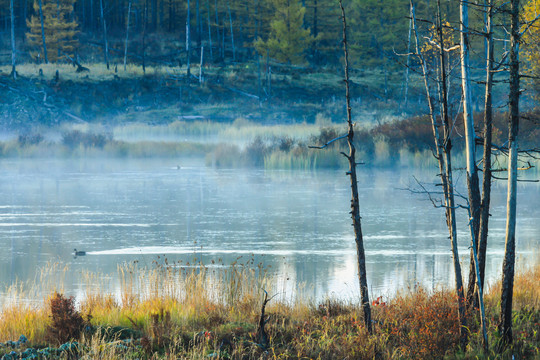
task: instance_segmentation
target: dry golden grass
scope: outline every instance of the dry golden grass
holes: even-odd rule
[[[455,295],[449,290],[430,292],[418,288],[389,299],[378,298],[373,301],[374,334],[369,336],[363,324],[361,308],[358,303],[330,299],[316,305],[298,296],[294,301],[276,298],[267,306],[269,346],[264,352],[257,344],[256,330],[260,314],[262,289],[275,294],[274,280],[263,267],[248,263],[229,266],[175,263],[143,268],[135,264],[119,267],[120,292],[106,292],[111,287],[105,277],[93,274],[83,275],[87,291],[79,301],[78,308],[83,317],[91,316],[92,331],[85,331],[79,340],[86,359],[131,359],[135,358],[184,359],[202,359],[213,353],[222,358],[332,358],[385,359],[412,358],[432,359],[449,358],[484,358],[474,316],[469,317],[471,341],[466,353],[459,350],[459,336]],[[22,334],[27,336],[32,346],[47,343],[47,327],[51,322],[44,289],[62,289],[40,278],[44,287],[13,286],[3,296],[0,317],[0,341],[15,340]],[[514,353],[521,358],[536,358],[540,353],[539,321],[540,265],[518,271],[515,282],[515,345],[501,357]],[[493,285],[485,297],[492,344],[487,357],[496,355],[499,285]],[[52,263],[42,274],[57,279],[65,270]],[[44,301],[32,302],[27,300],[30,294],[43,296]],[[135,340],[124,341],[126,333]]]

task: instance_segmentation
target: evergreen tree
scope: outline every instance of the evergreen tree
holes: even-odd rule
[[[256,47],[259,52],[265,56],[267,50],[270,56],[278,61],[290,64],[300,64],[305,62],[305,54],[314,39],[309,29],[304,29],[304,19],[305,9],[298,0],[271,0],[275,10],[274,17],[270,24],[270,33],[266,42],[259,38],[256,43]]]
[[[335,56],[342,53],[342,26],[340,9],[335,0],[307,0],[306,4],[305,25],[311,29],[312,34],[315,38],[310,50],[310,61],[315,64],[332,64],[336,65],[341,63],[341,55]],[[348,32],[351,34],[355,29],[349,28]]]
[[[405,0],[388,0],[384,1],[374,0],[353,0],[350,6],[351,20],[351,50],[356,62],[361,61],[363,66],[376,66],[385,63],[387,59],[394,49],[402,50],[406,48],[406,36],[409,24],[406,18],[409,14],[409,1]]]
[[[78,25],[74,18],[73,11],[74,0],[43,0],[42,6],[43,20],[43,24],[45,36],[45,43],[47,51],[47,57],[49,61],[55,62],[67,55],[73,57],[75,53],[78,43],[76,39]],[[41,29],[41,22],[39,14],[39,5],[37,1],[34,1],[34,11],[36,15],[32,15],[27,24],[30,31],[26,34],[29,44],[36,48],[31,53],[32,57],[42,59],[44,58],[43,49],[43,43]]]
[[[540,2],[534,1],[529,1],[524,8],[524,17],[527,22],[532,22],[534,21],[524,34],[523,38],[524,44],[523,48],[524,56],[527,61],[524,65],[524,69],[528,75],[534,76],[534,80],[536,95],[540,98],[540,79],[539,81],[540,73],[540,21],[535,21],[540,11]]]

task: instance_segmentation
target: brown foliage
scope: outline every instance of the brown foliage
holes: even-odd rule
[[[459,343],[459,324],[457,310],[457,299],[447,292],[441,291],[428,295],[422,288],[413,293],[403,297],[399,296],[388,305],[381,306],[379,317],[384,325],[382,327],[388,335],[388,339],[403,357],[410,358],[443,358],[450,349],[456,349]]]
[[[79,312],[75,309],[73,297],[66,298],[65,296],[56,292],[49,300],[49,304],[51,315],[50,315],[52,323],[46,328],[46,336],[47,340],[58,345],[59,345],[74,339],[78,339],[82,330],[87,323]]]

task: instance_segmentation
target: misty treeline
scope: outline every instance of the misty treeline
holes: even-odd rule
[[[193,61],[200,60],[199,52],[204,46],[205,58],[210,62],[229,61],[242,62],[256,60],[258,55],[271,58],[284,63],[322,65],[339,64],[340,52],[340,22],[338,9],[334,0],[114,0],[34,0],[14,0],[15,33],[17,40],[26,41],[29,33],[39,34],[40,3],[46,24],[48,17],[56,17],[58,12],[51,9],[60,3],[64,6],[71,7],[56,24],[48,25],[64,31],[60,23],[76,22],[76,33],[71,35],[80,40],[78,47],[68,53],[71,57],[78,51],[82,57],[88,45],[101,46],[103,34],[111,38],[110,46],[111,56],[123,56],[126,32],[132,33],[128,36],[130,60],[135,62],[133,56],[140,57],[143,44],[148,55],[161,56],[166,55],[186,63],[188,31]],[[356,1],[346,3],[352,23],[351,41],[358,45],[353,47],[354,55],[363,65],[386,62],[393,47],[405,49],[404,39],[400,37],[407,28],[408,2],[398,0],[376,1]],[[0,5],[0,16],[2,28],[8,33],[10,25],[9,0],[1,0]],[[46,44],[48,35],[58,37],[58,33],[45,29]],[[429,1],[424,1],[426,14]]]
[[[35,61],[72,61],[79,55],[82,62],[111,61],[119,63],[125,60],[129,63],[150,62],[175,65],[200,62],[202,57],[205,63],[234,62],[265,62],[269,60],[283,64],[322,67],[340,65],[340,15],[335,0],[0,0],[0,25],[7,35],[12,24],[9,8],[13,8],[13,22],[17,56],[22,60],[31,58]],[[400,58],[395,54],[406,52],[410,45],[406,36],[409,29],[409,2],[405,0],[354,0],[343,3],[349,19],[349,39],[352,67],[383,67],[387,69],[399,69]],[[436,1],[422,0],[415,5],[418,18],[427,18],[436,11]],[[444,20],[454,25],[459,23],[459,14],[453,2],[445,1],[442,9]],[[482,30],[483,16],[478,10],[471,18],[471,26]],[[509,39],[502,18],[495,30],[500,39]],[[472,56],[476,62],[483,63],[483,53],[476,53]],[[10,43],[6,41],[3,47],[7,56]],[[471,41],[482,43],[481,37],[475,37]],[[506,47],[505,42],[500,42],[497,46]],[[105,57],[96,54],[105,51]]]

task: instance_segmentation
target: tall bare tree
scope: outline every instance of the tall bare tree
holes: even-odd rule
[[[344,154],[349,163],[349,169],[348,173],[351,183],[351,213],[353,226],[355,234],[355,239],[357,254],[359,283],[360,287],[361,299],[365,325],[369,333],[372,333],[371,312],[368,289],[364,247],[359,204],[358,188],[358,184],[356,169],[357,165],[355,156],[356,152],[354,144],[354,125],[352,120],[350,100],[349,77],[349,67],[347,37],[347,27],[345,11],[341,0],[339,0],[341,10],[343,26],[343,41],[345,68],[346,102],[347,118],[348,129],[347,140],[349,148],[349,154]]]
[[[486,17],[486,22],[485,27],[487,63],[486,68],[485,102],[484,109],[483,144],[483,157],[482,161],[483,167],[482,192],[480,223],[478,241],[478,256],[480,280],[484,285],[485,275],[485,268],[487,245],[489,216],[492,173],[491,169],[492,127],[493,114],[492,103],[493,71],[494,71],[494,51],[493,28],[493,0],[488,0],[485,7]]]
[[[467,183],[472,226],[471,229],[471,239],[478,238],[478,233],[480,214],[480,196],[478,172],[476,163],[475,138],[475,134],[472,109],[472,99],[470,79],[470,62],[469,55],[470,51],[469,32],[469,6],[467,0],[462,0],[460,3],[460,42],[462,89],[463,103],[463,117],[465,132],[466,156],[467,178]],[[475,268],[475,263],[472,245],[469,276],[469,282],[467,294],[468,304],[472,304],[475,292],[476,277]]]
[[[438,0],[437,15],[437,30],[439,58],[439,71],[440,77],[438,87],[440,93],[439,97],[441,102],[441,114],[443,133],[441,136],[430,86],[428,81],[430,77],[428,73],[427,64],[426,60],[421,50],[415,15],[415,7],[413,1],[410,0],[413,32],[415,37],[415,51],[421,65],[433,134],[435,145],[435,156],[438,162],[441,182],[444,196],[444,205],[446,213],[446,220],[450,236],[452,257],[455,276],[455,284],[458,301],[458,313],[460,324],[460,332],[461,346],[464,348],[467,342],[465,303],[461,266],[459,262],[459,255],[457,245],[456,209],[452,175],[452,171],[451,152],[452,144],[450,136],[451,132],[448,116],[447,82],[446,77],[446,52],[441,20],[440,0]]]
[[[338,0],[341,8],[344,58],[344,69],[346,93],[346,105],[348,132],[344,135],[331,140],[322,146],[309,146],[312,148],[323,149],[335,141],[343,139],[347,139],[349,150],[348,154],[341,152],[347,158],[349,165],[349,169],[346,174],[350,177],[351,189],[351,211],[352,223],[354,231],[357,254],[358,275],[362,307],[364,318],[364,323],[369,333],[372,333],[371,309],[369,301],[369,296],[364,246],[359,203],[358,187],[356,153],[354,142],[354,124],[352,121],[352,111],[350,101],[349,59],[347,37],[347,25],[345,11],[341,0]]]
[[[208,43],[210,54],[210,58],[212,62],[213,59],[213,52],[212,37],[211,30],[210,11],[210,2],[211,1],[207,0],[207,15],[208,35]]]
[[[233,62],[236,61],[236,52],[234,40],[233,24],[231,12],[230,5],[229,1],[227,1],[227,6],[229,18],[230,31],[231,35],[231,44],[232,50]]]
[[[508,163],[507,217],[506,222],[505,251],[502,274],[501,311],[499,328],[504,344],[512,343],[513,338],[512,333],[512,316],[513,288],[515,268],[515,242],[516,220],[518,151],[519,115],[520,80],[519,71],[519,47],[520,37],[519,8],[520,0],[511,0],[511,29],[509,65],[510,73],[509,112],[509,129],[508,146],[509,150]]]
[[[103,0],[100,0],[100,9],[102,24],[103,32],[104,54],[104,58],[106,65],[108,71],[109,69],[109,61],[108,50],[107,29],[106,22],[104,14],[104,9]]]
[[[124,59],[124,71],[126,71],[127,56],[128,48],[129,26],[130,28],[130,17],[131,11],[132,1],[130,0],[128,4],[127,18],[126,23],[126,35],[125,40]]]

